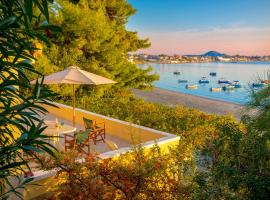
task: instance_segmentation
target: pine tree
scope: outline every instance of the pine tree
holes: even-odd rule
[[[102,0],[83,0],[70,2],[66,0],[58,0],[59,5],[52,10],[53,15],[52,20],[54,24],[56,24],[62,28],[62,32],[56,35],[51,35],[53,41],[51,46],[43,48],[43,54],[38,60],[35,67],[40,71],[46,74],[61,70],[70,65],[76,65],[85,70],[114,80],[118,82],[113,88],[134,88],[151,87],[153,82],[159,78],[156,74],[150,74],[152,68],[142,69],[127,60],[127,56],[128,52],[133,52],[141,48],[149,47],[150,43],[147,39],[143,40],[139,39],[136,32],[128,31],[125,27],[129,17],[135,13],[135,9],[125,0],[112,0],[108,1]],[[79,86],[86,88],[90,86]],[[46,67],[50,64],[50,68]],[[104,86],[108,88],[112,86]]]

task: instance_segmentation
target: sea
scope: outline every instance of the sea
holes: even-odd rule
[[[150,65],[153,69],[153,73],[157,73],[160,77],[160,80],[154,82],[154,86],[160,88],[182,93],[190,94],[208,98],[218,100],[240,104],[245,104],[249,102],[251,98],[251,91],[257,91],[261,89],[252,87],[252,83],[257,83],[261,80],[267,79],[267,72],[270,72],[270,62],[256,62],[250,63],[195,63],[173,64],[159,64],[153,63],[141,64],[139,67],[146,68]],[[228,90],[222,90],[218,92],[212,92],[210,88],[213,87],[221,87],[225,85],[217,82],[221,79],[230,80],[230,82],[239,81],[242,87]],[[202,77],[206,77],[205,79],[209,80],[209,84],[200,84],[199,81]],[[199,87],[196,89],[187,89],[186,86],[188,84],[195,84]],[[188,83],[179,83],[178,81],[179,79],[188,80]],[[216,76],[210,76],[209,73],[212,72],[216,72]],[[173,72],[181,72],[177,75]]]

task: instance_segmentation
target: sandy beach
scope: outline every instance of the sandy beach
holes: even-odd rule
[[[195,108],[205,112],[214,114],[223,115],[233,114],[236,118],[240,119],[241,115],[242,112],[243,114],[244,107],[243,105],[216,100],[214,100],[207,98],[197,96],[188,94],[180,93],[155,87],[153,90],[149,91],[143,91],[135,89],[133,91],[137,97],[145,99],[147,101],[160,103],[170,105],[168,106],[183,105],[191,108]]]

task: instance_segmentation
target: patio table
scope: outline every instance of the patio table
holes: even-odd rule
[[[50,136],[54,136],[54,138],[52,140],[55,146],[59,147],[60,145],[59,139],[61,136],[61,135],[75,132],[77,128],[67,124],[64,124],[56,126],[56,122],[54,121],[45,121],[46,126],[48,126],[44,131],[45,134]]]

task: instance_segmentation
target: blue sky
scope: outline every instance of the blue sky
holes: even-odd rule
[[[212,50],[227,51],[224,53],[238,54],[270,54],[270,0],[127,0],[138,12],[134,15],[130,19],[126,27],[130,30],[138,31],[140,36],[149,38],[153,46],[146,51],[154,53],[176,53],[180,54],[191,53],[198,53],[207,49]],[[188,40],[194,41],[189,46]],[[199,39],[201,36],[201,43]]]

